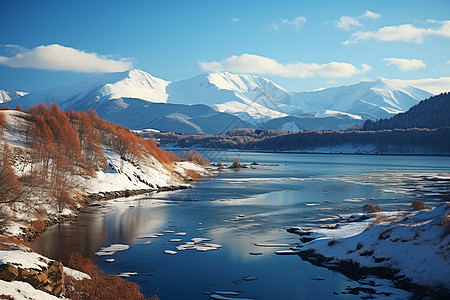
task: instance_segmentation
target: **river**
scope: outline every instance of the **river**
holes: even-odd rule
[[[426,176],[450,172],[450,157],[432,156],[344,155],[206,151],[201,153],[215,162],[231,163],[236,156],[243,163],[258,162],[248,168],[220,170],[214,177],[201,179],[189,190],[155,193],[103,202],[89,208],[71,223],[51,227],[32,243],[32,247],[44,255],[65,261],[69,252],[77,251],[96,260],[99,266],[110,273],[137,272],[128,279],[141,285],[143,291],[148,297],[156,293],[163,299],[208,299],[212,291],[237,291],[242,298],[263,299],[327,299],[338,293],[342,299],[359,299],[360,295],[346,294],[346,287],[358,287],[358,283],[339,273],[302,261],[297,255],[283,256],[275,255],[274,251],[287,248],[261,247],[255,243],[273,243],[292,244],[298,242],[298,237],[285,231],[288,226],[317,227],[336,223],[361,210],[362,206],[367,203],[378,205],[384,210],[407,209],[413,200],[423,200],[432,207],[450,192],[448,184],[426,180]],[[205,252],[192,250],[178,251],[176,247],[195,237],[211,239],[208,243],[220,244],[221,248]],[[117,243],[129,245],[130,249],[108,256],[98,256],[93,254],[102,247]],[[166,254],[165,250],[177,251],[175,255]],[[116,261],[110,263],[105,261],[112,258]],[[155,238],[154,233],[165,234]]]

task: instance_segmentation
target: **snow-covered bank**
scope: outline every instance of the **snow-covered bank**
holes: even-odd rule
[[[13,299],[57,299],[65,293],[65,282],[68,276],[76,280],[90,279],[87,274],[65,267],[59,262],[53,260],[33,252],[28,248],[24,246],[18,247],[1,243],[2,249],[11,247],[11,250],[0,250],[0,292],[2,299],[9,296]]]
[[[300,256],[305,260],[350,274],[359,279],[364,275],[376,275],[393,279],[401,288],[412,289],[432,289],[445,295],[450,292],[450,202],[445,202],[431,210],[424,210],[417,212],[374,213],[368,218],[353,218],[344,224],[340,224],[331,229],[318,229],[311,232],[304,232],[299,229],[291,228],[290,232],[301,235],[301,241],[295,248],[300,250]]]

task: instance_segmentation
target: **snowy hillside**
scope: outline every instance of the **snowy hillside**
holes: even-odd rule
[[[433,95],[420,89],[405,85],[401,85],[391,80],[385,79],[378,79],[377,81],[371,82],[363,82],[353,85],[326,89],[312,92],[292,93],[292,100],[291,105],[301,107],[306,112],[316,112],[322,114],[326,114],[328,110],[344,113],[347,113],[368,118],[386,118],[405,111],[422,100]]]
[[[4,90],[0,90],[0,103],[6,102],[28,94],[27,92],[18,91],[10,92]]]

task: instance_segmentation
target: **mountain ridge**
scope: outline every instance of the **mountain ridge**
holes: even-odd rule
[[[352,85],[300,93],[290,92],[274,82],[261,76],[216,72],[202,74],[193,78],[172,82],[155,77],[141,70],[132,69],[124,72],[98,74],[78,82],[28,94],[6,102],[11,106],[20,105],[24,110],[38,103],[50,104],[55,101],[63,110],[81,110],[86,111],[90,108],[97,110],[103,118],[134,129],[144,129],[145,124],[151,124],[146,119],[152,119],[163,111],[167,111],[165,105],[174,109],[170,114],[165,113],[159,117],[166,124],[166,128],[153,128],[161,130],[173,130],[177,128],[186,133],[216,133],[226,129],[230,130],[244,126],[256,128],[262,127],[272,120],[282,120],[290,116],[314,116],[320,119],[308,124],[319,124],[314,129],[335,129],[361,125],[361,120],[385,118],[404,111],[433,94],[420,89],[383,78],[371,82],[367,81]],[[215,109],[213,114],[226,114],[234,117],[221,115],[222,124],[206,121],[202,127],[197,122],[213,117],[210,112],[202,116],[189,106],[195,104],[207,105]],[[276,124],[276,128],[298,128],[300,118],[293,118],[295,124]],[[171,122],[175,122],[175,126],[170,126]],[[207,129],[213,124],[214,129]],[[156,102],[162,105],[155,106]],[[198,106],[201,111],[206,111]],[[190,114],[185,114],[186,109]],[[114,115],[112,119],[107,118]]]

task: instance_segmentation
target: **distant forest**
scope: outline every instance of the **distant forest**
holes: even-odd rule
[[[367,120],[363,125],[362,130],[367,131],[391,129],[425,128],[431,129],[447,127],[450,127],[450,93],[443,93],[441,94],[421,101],[416,105],[410,108],[407,112],[398,114],[388,119],[383,119],[375,121]]]
[[[321,152],[339,152],[339,149],[355,149],[355,152],[387,154],[391,153],[400,154],[450,154],[450,96],[448,92],[422,101],[404,113],[399,114],[391,118],[374,121],[369,120],[365,122],[361,130],[337,131],[301,131],[289,133],[283,130],[270,130],[238,129],[221,135],[190,135],[162,132],[150,134],[163,146],[171,145],[184,148],[203,148],[278,151]],[[356,149],[367,149],[361,151]]]

